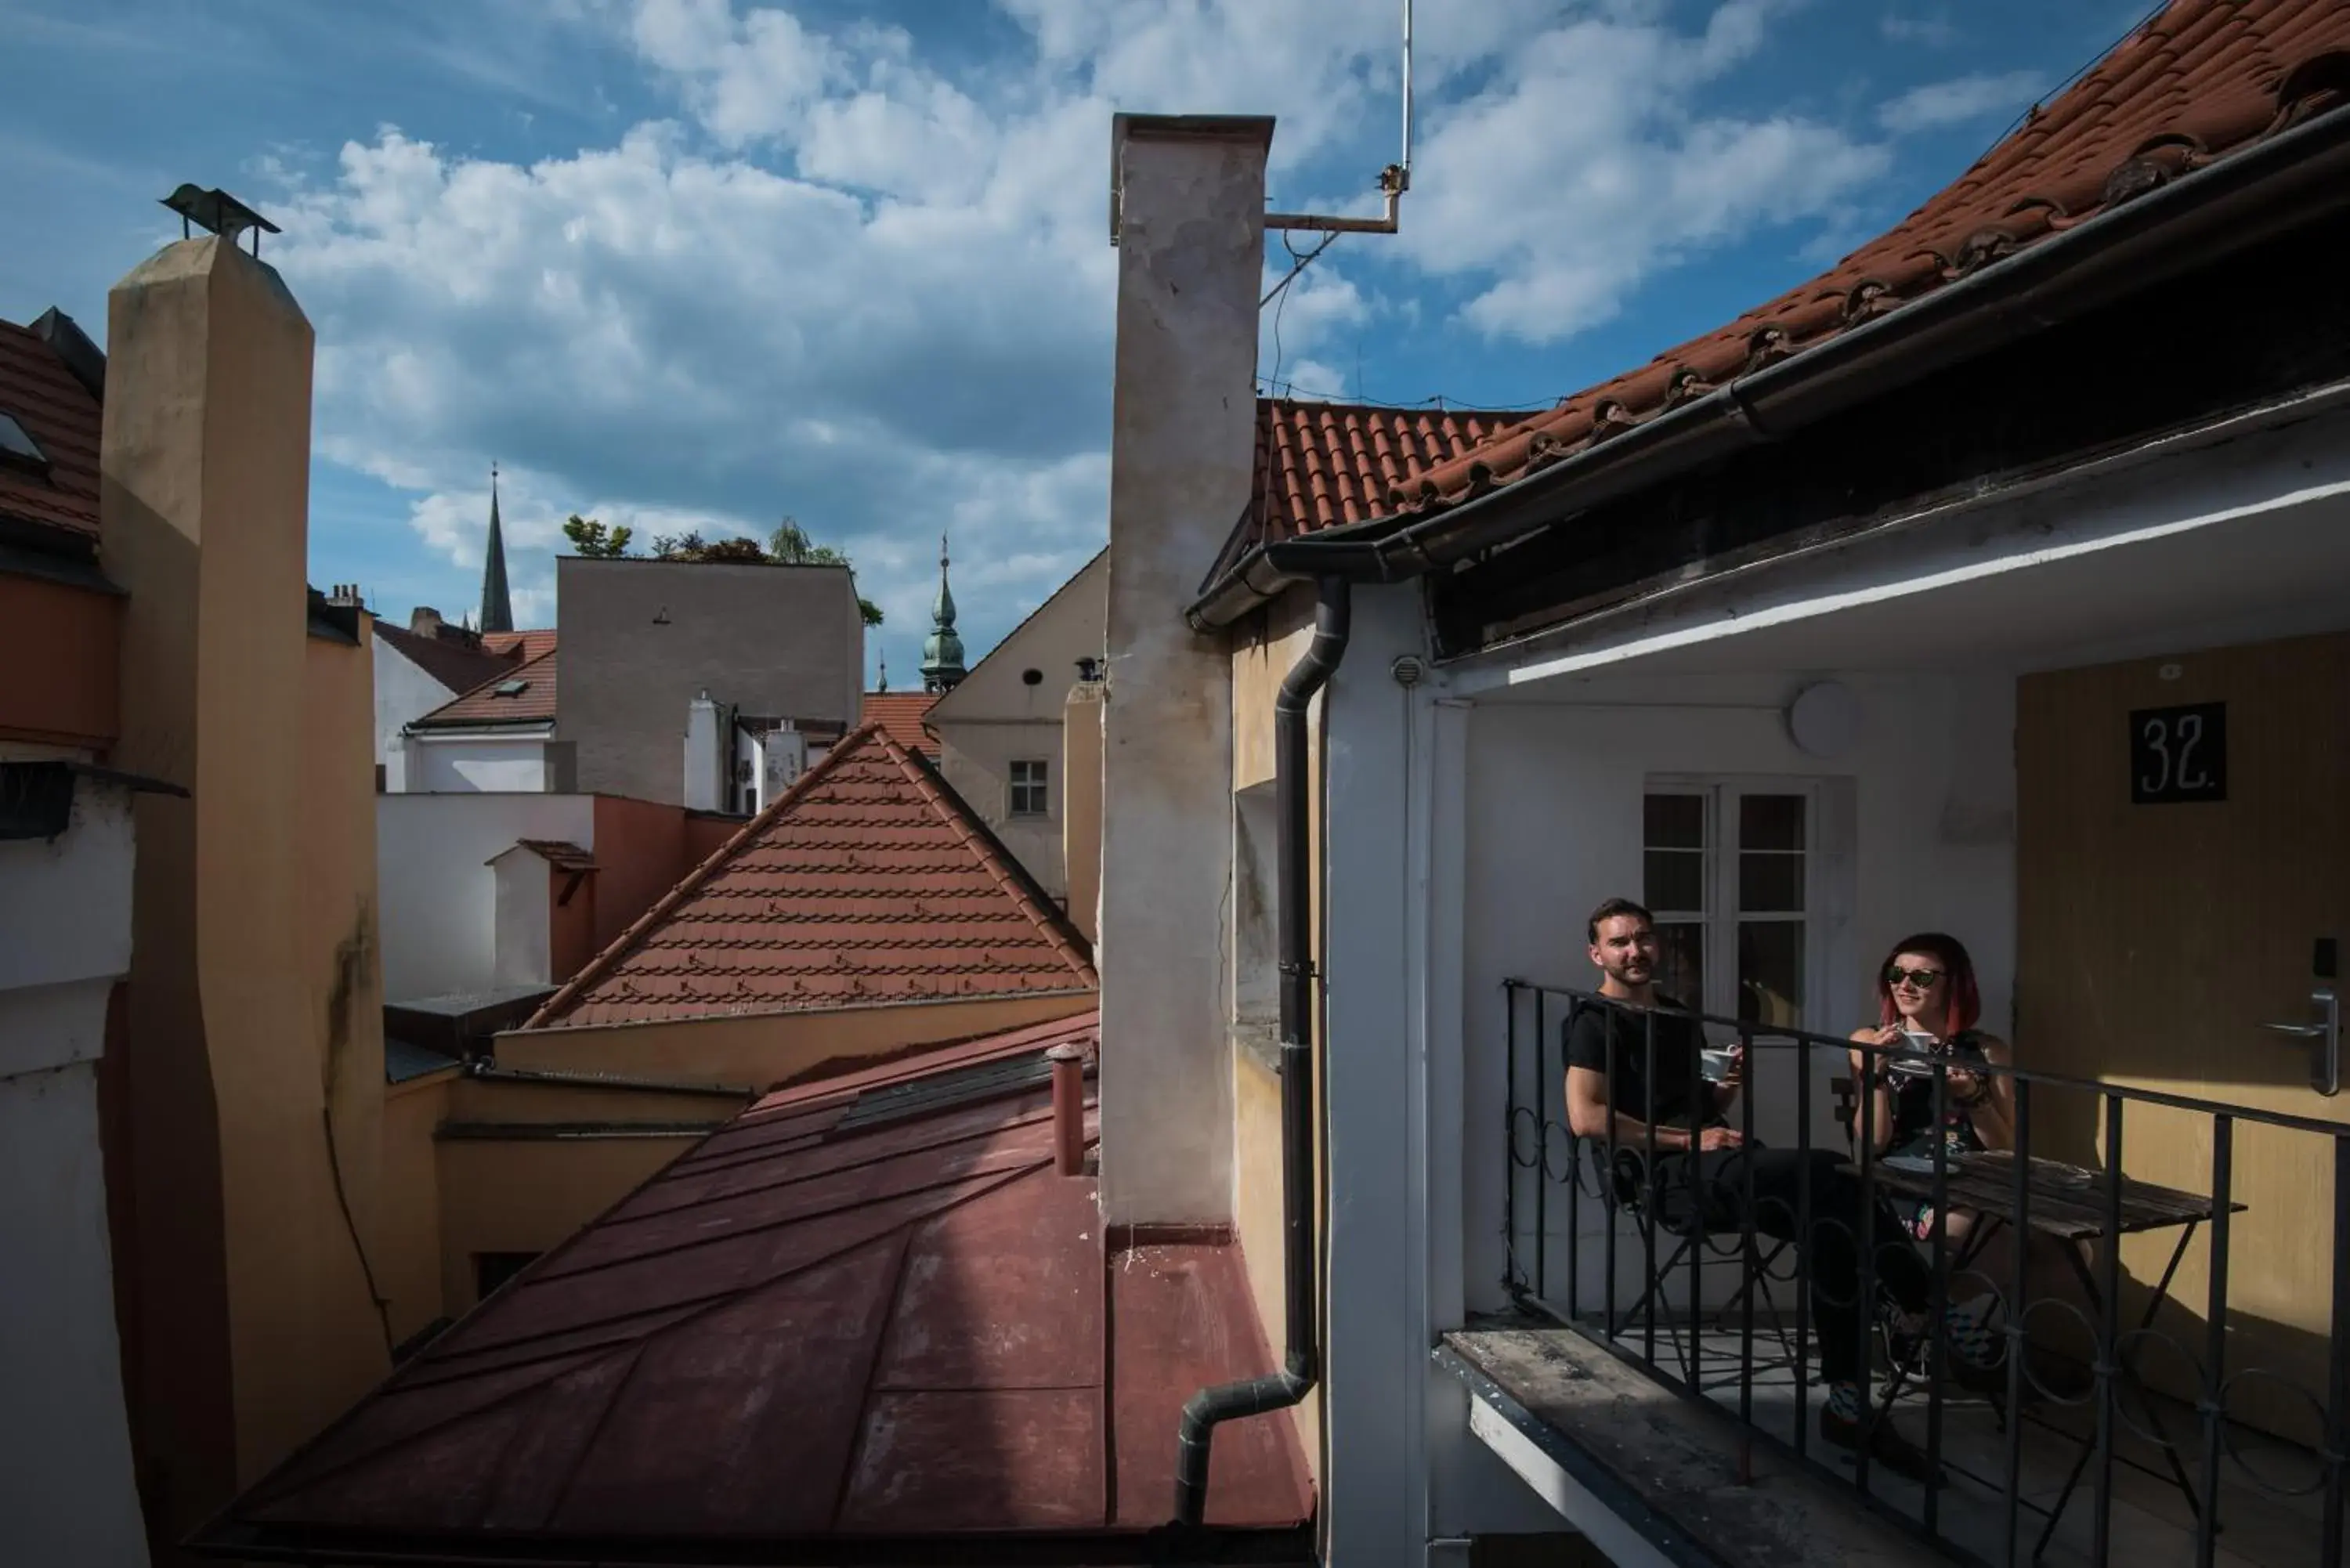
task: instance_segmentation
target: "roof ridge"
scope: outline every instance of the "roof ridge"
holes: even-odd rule
[[[1010,898],[1087,985],[1099,985],[1098,975],[1065,914],[1051,908],[1016,860],[962,799],[928,765],[882,732],[881,742],[946,826],[962,836],[964,842]]]
[[[542,1027],[569,1009],[587,987],[605,977],[650,931],[745,846],[751,834],[771,822],[806,794],[816,781],[829,775],[861,739],[881,732],[878,724],[860,724],[803,774],[785,791],[748,820],[732,836],[628,927],[522,1024],[524,1031]]]

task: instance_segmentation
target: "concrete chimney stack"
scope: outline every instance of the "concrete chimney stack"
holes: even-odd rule
[[[1255,365],[1270,118],[1117,116],[1113,127],[1112,242],[1118,247],[1107,623],[1108,694],[1104,710],[1100,910],[1097,957],[1102,979],[1101,1199],[1109,1224],[1224,1222],[1232,1217],[1232,1090],[1220,931],[1231,887],[1232,824],[1229,656],[1220,641],[1191,634],[1181,614],[1249,498],[1253,457]]]

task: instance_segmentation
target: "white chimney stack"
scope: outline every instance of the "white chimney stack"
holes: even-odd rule
[[[704,689],[690,704],[684,739],[682,805],[689,810],[716,811],[724,809],[730,759],[725,740],[721,707]]]
[[[1270,118],[1118,116],[1113,126],[1112,241],[1118,248],[1107,622],[1109,666],[1104,711],[1098,964],[1102,981],[1100,1195],[1109,1224],[1224,1222],[1232,1215],[1232,1076],[1221,944],[1232,856],[1230,660],[1221,639],[1195,637],[1181,615],[1250,496],[1255,423],[1254,377]]]

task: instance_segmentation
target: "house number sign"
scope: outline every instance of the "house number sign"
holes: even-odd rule
[[[2210,703],[2135,711],[2130,715],[2131,798],[2134,805],[2225,802],[2227,761],[2225,703]]]

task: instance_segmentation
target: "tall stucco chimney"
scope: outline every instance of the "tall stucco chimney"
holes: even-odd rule
[[[133,960],[124,1023],[130,1199],[116,1279],[135,1303],[133,1425],[153,1539],[173,1544],[233,1491],[316,1431],[384,1374],[390,1359],[359,1252],[376,1211],[381,1052],[375,946],[373,814],[365,651],[309,639],[306,570],[314,331],[276,272],[220,235],[172,244],[129,274],[109,296],[109,378],[100,458],[102,555],[109,575],[125,588],[119,768],[180,784],[188,794],[138,796]]]
[[[1231,718],[1228,655],[1218,642],[1194,636],[1181,616],[1249,498],[1253,462],[1255,366],[1266,161],[1274,122],[1270,118],[1118,116],[1113,124],[1112,239],[1118,248],[1107,614],[1108,699],[1105,709],[1099,962],[1102,983],[1100,1199],[1110,1224],[1229,1220],[1232,1209],[1232,1078],[1220,939],[1231,877]]]

